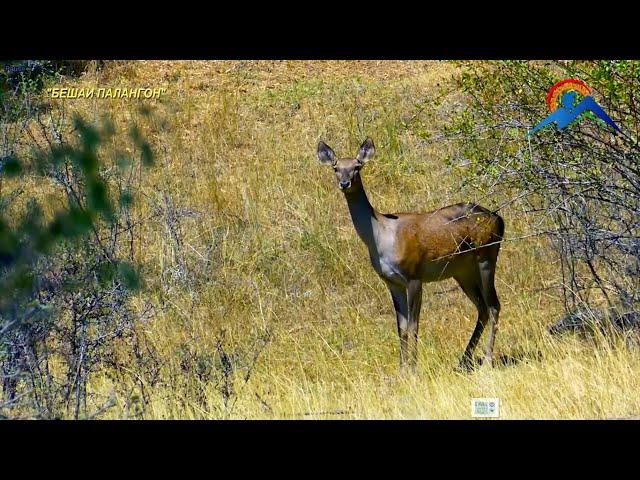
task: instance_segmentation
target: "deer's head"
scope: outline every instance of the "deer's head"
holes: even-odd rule
[[[339,188],[345,193],[355,192],[362,187],[361,179],[359,174],[360,170],[365,163],[372,158],[375,152],[375,148],[371,138],[367,138],[361,145],[355,158],[346,158],[338,159],[332,149],[322,141],[319,142],[317,150],[318,159],[322,163],[332,165]]]

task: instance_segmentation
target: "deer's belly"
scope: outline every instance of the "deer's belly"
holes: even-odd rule
[[[420,279],[425,282],[434,282],[447,279],[453,276],[456,270],[455,265],[450,262],[443,261],[433,262],[427,262],[409,266],[412,268],[407,268],[399,262],[383,257],[373,258],[371,260],[374,268],[380,277],[392,283],[406,285],[410,279]]]
[[[425,282],[433,282],[447,279],[453,276],[455,272],[455,270],[451,264],[447,262],[426,262],[421,266],[420,273],[421,279]]]

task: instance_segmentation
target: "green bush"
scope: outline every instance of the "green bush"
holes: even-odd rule
[[[557,248],[560,260],[559,280],[562,286],[567,310],[604,301],[611,309],[627,311],[637,309],[640,293],[638,282],[640,275],[640,148],[637,141],[639,132],[640,61],[565,61],[561,62],[501,61],[497,62],[462,62],[457,86],[464,94],[464,108],[457,109],[440,135],[452,142],[453,148],[449,163],[463,175],[466,187],[490,199],[498,211],[511,205],[540,217],[532,226],[531,234],[548,234]],[[527,131],[548,114],[545,98],[550,87],[563,78],[575,78],[585,81],[597,101],[623,131],[617,134],[599,119],[588,116],[562,130],[548,127],[527,138]],[[413,129],[418,135],[427,136],[418,128]]]
[[[92,373],[106,362],[112,362],[117,341],[130,337],[136,322],[145,316],[145,312],[135,312],[129,307],[131,293],[142,286],[138,268],[133,262],[133,245],[126,237],[137,221],[131,213],[135,190],[133,170],[153,163],[152,149],[135,128],[130,139],[139,158],[120,159],[119,168],[107,175],[100,156],[100,146],[114,135],[114,129],[108,120],[98,127],[76,117],[70,125],[50,112],[48,119],[36,117],[48,127],[43,130],[53,132],[41,148],[34,144],[15,153],[17,134],[5,139],[6,152],[0,160],[0,331],[0,372],[4,398],[0,402],[0,415],[51,418],[86,418],[92,415],[88,403],[87,386]],[[65,205],[50,215],[45,215],[45,208],[33,197],[27,197],[23,183],[27,180],[46,187],[54,186]],[[19,120],[7,121],[7,126],[25,125],[36,120],[34,111],[26,109]],[[24,96],[27,91],[16,89],[15,96]],[[16,102],[30,103],[17,97]],[[78,140],[66,141],[62,138],[74,138]]]

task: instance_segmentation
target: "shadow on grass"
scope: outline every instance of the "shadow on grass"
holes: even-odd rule
[[[503,354],[498,356],[493,359],[493,368],[513,367],[523,363],[534,362],[541,362],[543,359],[543,353],[539,350],[533,350],[529,351],[518,351],[507,354]],[[484,362],[484,358],[475,356],[471,364],[467,365],[465,370],[460,373],[469,373],[478,369]]]
[[[517,351],[513,353],[509,354],[504,354],[497,357],[494,361],[494,366],[503,367],[515,366],[522,363],[531,362],[541,362],[543,359],[543,353],[539,350],[533,350],[529,351]]]

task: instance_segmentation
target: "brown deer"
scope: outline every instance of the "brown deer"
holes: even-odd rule
[[[338,159],[332,149],[322,141],[318,143],[317,154],[320,162],[332,166],[339,186],[345,197],[356,232],[368,248],[372,266],[389,288],[395,310],[400,344],[400,369],[409,366],[415,371],[417,360],[417,339],[423,282],[433,282],[453,277],[478,310],[477,322],[458,367],[465,370],[472,366],[473,351],[487,323],[490,324],[484,362],[491,364],[500,305],[494,286],[494,279],[497,259],[504,232],[504,221],[499,215],[473,203],[460,203],[425,213],[408,213],[382,214],[376,211],[368,200],[361,178],[360,171],[364,164],[371,159],[375,151],[373,141],[368,137],[360,147],[356,157]]]

